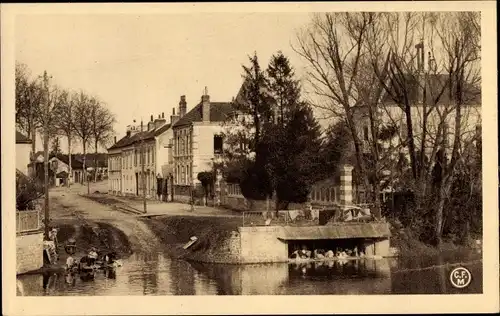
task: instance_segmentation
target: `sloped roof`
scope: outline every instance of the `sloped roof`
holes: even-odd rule
[[[16,144],[31,144],[32,141],[27,137],[18,131],[16,129]]]
[[[234,106],[232,102],[210,102],[210,122],[223,122],[226,118],[228,114],[234,112]],[[197,105],[174,124],[174,127],[179,127],[189,125],[195,122],[203,122],[202,113],[202,104],[201,102]]]
[[[279,239],[286,240],[315,240],[336,239],[359,238],[377,238],[390,237],[390,231],[388,223],[343,223],[341,224],[318,226],[306,226],[302,227],[288,226],[284,226],[282,231],[278,236]]]
[[[83,169],[83,163],[74,156],[72,154],[71,161],[72,169]],[[60,154],[54,156],[53,154],[50,158],[50,159],[55,157],[59,160],[63,162],[68,165],[69,165],[69,155],[64,154]]]
[[[171,127],[171,124],[164,124],[159,128],[149,131],[139,132],[129,136],[125,136],[119,140],[114,144],[110,147],[109,146],[108,150],[116,149],[128,146],[138,142],[142,139],[145,141],[148,140],[154,139],[155,136],[159,136],[160,135],[166,131]]]

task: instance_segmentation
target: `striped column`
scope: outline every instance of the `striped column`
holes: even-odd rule
[[[351,205],[352,205],[352,173],[353,167],[349,165],[343,165],[340,170],[341,171],[340,178],[340,204],[344,206]]]

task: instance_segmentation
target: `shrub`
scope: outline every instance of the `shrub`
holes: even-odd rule
[[[42,197],[44,193],[43,186],[40,182],[35,179],[26,176],[20,172],[16,172],[16,210],[30,210],[35,208],[35,203],[38,199]]]

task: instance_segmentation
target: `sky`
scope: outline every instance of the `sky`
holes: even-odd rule
[[[300,80],[304,71],[304,63],[291,47],[298,30],[308,24],[311,15],[304,13],[194,13],[188,14],[94,14],[90,15],[76,14],[38,14],[20,15],[16,16],[15,45],[16,61],[26,64],[34,76],[46,71],[53,76],[54,83],[66,89],[76,91],[82,90],[101,99],[117,117],[115,131],[118,139],[124,136],[126,126],[142,119],[147,122],[152,114],[156,117],[163,112],[168,119],[173,108],[177,106],[181,95],[186,95],[188,111],[198,103],[206,86],[212,101],[230,101],[237,93],[242,81],[242,65],[248,65],[248,56],[257,51],[262,67],[266,67],[272,55],[280,50],[289,58]],[[63,151],[68,151],[65,140],[62,146]],[[37,149],[42,149],[41,141],[37,141]],[[76,147],[73,152],[80,151]]]

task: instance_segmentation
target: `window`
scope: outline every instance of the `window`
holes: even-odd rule
[[[214,135],[214,154],[222,154],[223,150],[223,139],[221,135]]]
[[[153,147],[152,149],[152,164],[154,164],[155,160],[155,151]]]

